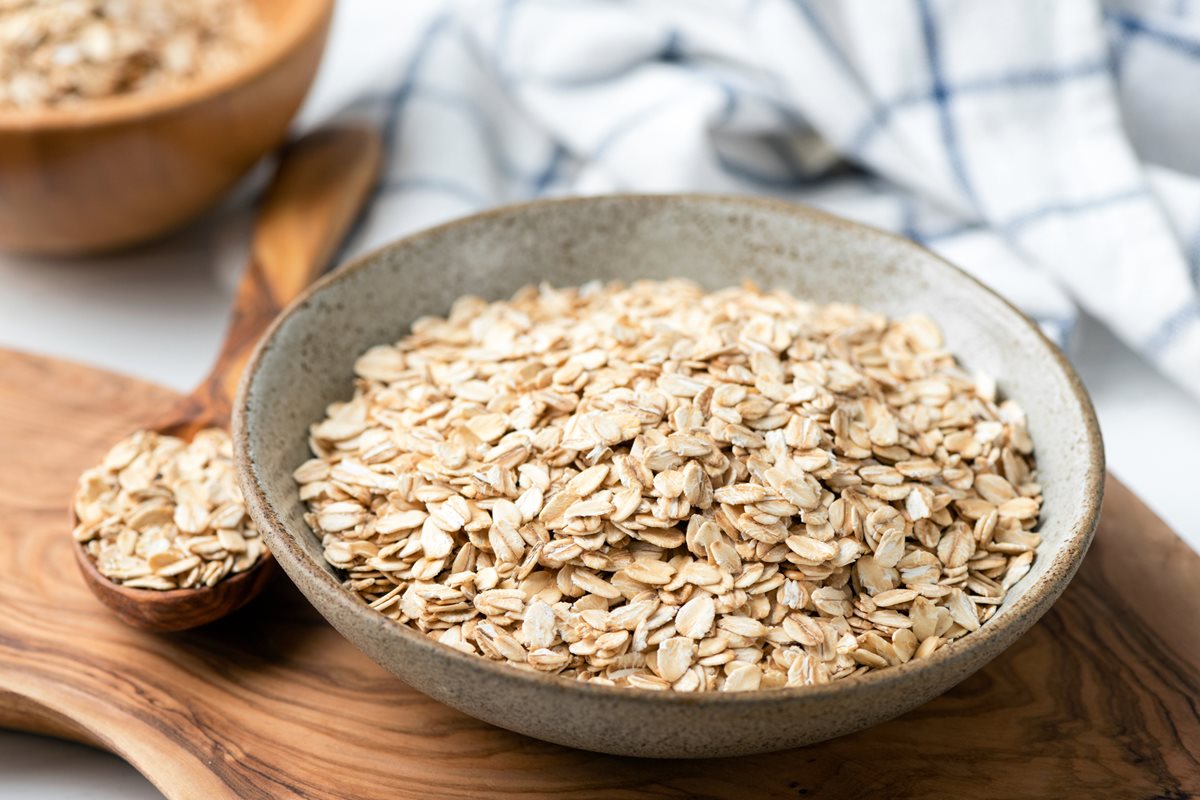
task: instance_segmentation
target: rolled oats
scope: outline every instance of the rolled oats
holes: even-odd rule
[[[211,586],[228,576],[245,571],[259,561],[266,550],[253,522],[248,518],[234,474],[230,437],[219,428],[198,432],[191,442],[146,431],[139,432],[112,447],[100,465],[81,474],[73,502],[78,522],[73,533],[101,574],[117,583],[134,588],[165,590]],[[352,560],[355,550],[347,549],[346,564]]]
[[[986,623],[1009,588],[1029,571],[1040,537],[1033,532],[1042,501],[1023,413],[1010,399],[997,405],[994,381],[965,372],[946,349],[937,325],[921,315],[895,320],[844,304],[817,305],[749,286],[710,293],[682,280],[562,289],[529,286],[504,303],[462,297],[443,318],[419,319],[406,339],[362,354],[354,398],[332,405],[311,431],[312,458],[295,471],[309,526],[321,537],[326,559],[345,574],[345,587],[381,613],[462,651],[574,679],[653,690],[742,691],[822,683],[923,658]]]
[[[62,105],[114,95],[158,89],[228,70],[262,39],[263,29],[248,0],[0,0],[0,107],[29,108]]]

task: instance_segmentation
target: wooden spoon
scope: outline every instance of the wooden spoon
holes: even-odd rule
[[[232,318],[216,364],[203,382],[175,406],[154,429],[160,433],[188,439],[207,427],[228,427],[234,393],[244,365],[258,339],[275,316],[320,274],[353,222],[377,176],[381,155],[379,135],[369,128],[347,126],[321,129],[285,147],[277,172],[265,196],[254,231],[251,257],[238,288]],[[92,593],[125,623],[151,632],[183,630],[211,622],[243,606],[262,590],[275,567],[268,552],[252,568],[207,587],[163,591],[123,587],[102,575],[80,543],[75,543],[76,560]],[[78,522],[72,503],[72,528]]]

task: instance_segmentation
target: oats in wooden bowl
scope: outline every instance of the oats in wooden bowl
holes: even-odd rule
[[[263,41],[264,30],[249,0],[1,0],[0,5],[0,107],[31,108],[86,102],[123,94],[151,91],[219,74],[235,66]]]
[[[184,223],[212,204],[269,151],[280,145],[317,69],[331,17],[333,0],[0,0],[0,237],[0,249],[32,253],[77,254],[109,250],[152,239]]]

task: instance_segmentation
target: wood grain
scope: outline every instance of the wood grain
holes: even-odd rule
[[[304,97],[320,62],[332,12],[333,0],[252,0],[264,22],[267,38],[245,61],[226,73],[170,90],[129,95],[57,109],[0,111],[0,248],[36,253],[73,254],[114,249],[152,238],[179,226],[216,202],[250,167],[284,140],[291,120]]]
[[[148,421],[171,395],[164,389],[80,366],[0,350],[0,607],[0,724],[92,742],[122,755],[172,798],[398,798],[489,797],[622,798],[660,797],[1185,798],[1200,795],[1200,560],[1118,482],[1110,481],[1101,530],[1079,575],[1049,615],[1008,652],[951,692],[902,718],[849,737],[780,754],[700,762],[625,759],[560,748],[487,726],[423,697],[375,666],[326,626],[284,579],[275,581],[260,601],[217,624],[184,634],[153,636],[121,626],[88,594],[75,571],[62,512],[75,475],[123,431]]]

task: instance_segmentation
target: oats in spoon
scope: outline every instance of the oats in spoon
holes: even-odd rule
[[[102,575],[119,584],[132,588],[163,590],[212,586],[225,577],[246,571],[260,560],[266,550],[255,526],[246,513],[234,472],[229,434],[214,427],[200,432],[190,442],[144,430],[114,445],[99,466],[82,473],[73,503],[78,521],[73,533]]]

